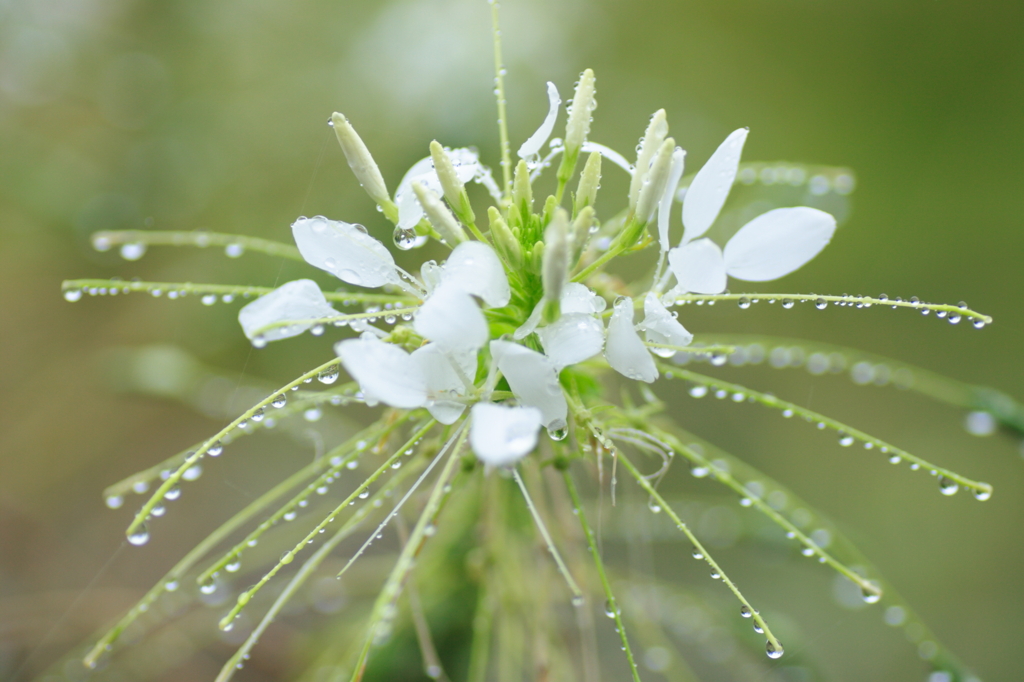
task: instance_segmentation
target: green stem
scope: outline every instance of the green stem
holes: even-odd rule
[[[512,166],[507,121],[506,100],[504,84],[504,76],[505,70],[502,57],[499,16],[498,0],[491,0],[495,77],[495,95],[497,100],[499,133],[501,150],[501,161],[505,201],[511,196]]]
[[[274,291],[274,287],[249,286],[241,285],[197,284],[186,282],[148,282],[111,279],[79,279],[62,281],[62,291],[66,292],[86,293],[90,295],[112,295],[136,292],[151,293],[155,298],[167,294],[169,298],[210,295],[249,298],[261,296]],[[327,301],[340,302],[346,305],[357,303],[406,304],[414,302],[419,299],[406,295],[337,291],[333,292],[325,291],[323,293]]]
[[[293,245],[260,238],[233,234],[199,231],[125,230],[121,231],[103,231],[94,233],[91,237],[94,248],[98,250],[106,250],[112,246],[123,244],[137,244],[171,246],[190,246],[204,248],[209,246],[240,247],[246,251],[260,252],[272,256],[282,257],[301,262],[305,262],[298,249]]]
[[[568,471],[564,470],[563,475],[574,509],[580,521],[587,543],[589,550],[594,558],[596,567],[607,601],[606,607],[614,619],[630,668],[634,682],[641,682],[633,654],[626,634],[626,630],[621,616],[621,612],[607,576],[600,553],[592,530],[586,519],[583,507],[574,483]]]

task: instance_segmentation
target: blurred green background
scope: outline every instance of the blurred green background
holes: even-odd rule
[[[212,465],[147,548],[118,550],[133,502],[115,513],[103,506],[102,488],[207,436],[224,415],[123,390],[124,357],[111,349],[172,344],[231,381],[280,383],[329,356],[332,338],[304,338],[251,352],[235,321],[238,304],[203,307],[197,299],[89,298],[69,305],[59,293],[64,278],[111,277],[269,285],[309,272],[256,254],[232,260],[213,250],[154,248],[138,263],[90,249],[87,236],[99,229],[146,228],[237,232],[290,242],[289,223],[302,213],[361,222],[382,239],[390,233],[352,178],[325,120],[334,109],[345,113],[368,143],[392,188],[434,137],[449,146],[473,145],[497,169],[488,6],[483,0],[400,0],[389,2],[0,0],[0,678],[48,673],[78,680],[83,673],[59,658],[126,607],[211,526],[312,452],[314,440],[254,439],[245,456]],[[634,0],[506,0],[503,7],[510,127],[515,146],[534,130],[545,112],[544,81],[554,80],[566,100],[581,69],[596,70],[599,104],[591,138],[630,153],[654,109],[664,107],[693,172],[734,127],[751,127],[744,159],[846,165],[858,174],[852,216],[817,260],[772,288],[823,293],[866,293],[968,303],[996,319],[990,328],[955,327],[908,311],[724,306],[682,309],[681,319],[692,332],[768,332],[859,347],[1024,397],[1020,303],[1024,289],[1021,160],[1024,156],[1024,3],[1004,1]],[[848,378],[760,369],[728,370],[724,375],[830,414],[969,476],[996,484],[991,502],[938,495],[933,478],[836,446],[834,439],[754,408],[692,401],[676,388],[661,389],[682,424],[780,479],[848,531],[948,646],[985,680],[1017,679],[1024,666],[1021,566],[1024,471],[1018,439],[1004,434],[982,439],[963,431],[963,413],[890,388],[856,387]],[[849,609],[835,599],[832,573],[821,567],[766,558],[742,544],[721,549],[719,558],[762,609],[784,613],[820,680],[923,680],[929,670],[900,632],[884,626],[878,608]],[[281,625],[254,661],[248,679],[285,679],[303,660],[302,618]],[[165,642],[157,679],[212,679],[226,650]],[[669,563],[658,575],[711,590],[701,569]],[[772,680],[813,679],[780,667]],[[687,482],[676,494],[717,492]]]

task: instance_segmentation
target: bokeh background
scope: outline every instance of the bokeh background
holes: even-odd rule
[[[0,679],[82,679],[83,670],[63,658],[133,601],[211,526],[312,453],[318,440],[351,427],[340,415],[286,437],[255,438],[242,457],[216,462],[142,550],[122,546],[130,509],[106,510],[100,493],[106,485],[205,437],[224,419],[223,400],[235,385],[274,386],[328,357],[330,338],[303,338],[252,353],[234,321],[238,306],[133,296],[64,302],[59,287],[64,278],[113,277],[268,285],[309,272],[256,254],[228,260],[219,250],[153,248],[137,263],[90,249],[88,236],[101,228],[207,229],[289,240],[289,223],[302,213],[362,222],[381,239],[390,233],[352,178],[325,119],[343,110],[367,141],[392,187],[435,137],[449,146],[474,145],[497,167],[488,6],[483,0],[305,1],[0,0]],[[625,152],[632,150],[651,112],[663,106],[693,171],[734,127],[752,128],[744,159],[842,165],[857,172],[851,214],[825,253],[777,288],[967,301],[997,320],[982,332],[904,311],[722,306],[684,311],[683,322],[694,332],[764,332],[860,347],[1024,398],[1022,294],[1024,290],[1021,160],[1024,156],[1024,6],[1020,2],[712,0],[506,0],[503,7],[510,128],[516,142],[531,133],[545,112],[544,81],[554,80],[566,99],[582,68],[596,69],[599,104],[591,138]],[[963,412],[894,389],[856,386],[848,378],[757,368],[724,374],[830,414],[997,488],[990,502],[938,495],[934,479],[837,446],[832,438],[751,407],[693,401],[674,388],[663,391],[681,423],[780,479],[848,532],[940,637],[984,680],[1016,679],[1024,665],[1021,566],[1024,470],[1018,438],[1004,432],[984,439],[965,433]],[[901,632],[883,625],[880,610],[843,599],[829,570],[726,537],[718,555],[754,601],[787,621],[792,643],[814,668],[780,667],[768,673],[785,680],[924,680],[930,670]],[[276,629],[247,671],[248,679],[286,679],[309,657],[307,625],[325,622],[323,600]],[[183,635],[164,640],[137,678],[211,679],[228,649]],[[670,559],[658,564],[659,577],[713,592],[702,569]],[[715,491],[677,473],[674,494],[714,503]],[[221,376],[221,393],[196,395],[187,377]],[[148,366],[131,349],[160,345]],[[681,549],[654,544],[668,558]]]

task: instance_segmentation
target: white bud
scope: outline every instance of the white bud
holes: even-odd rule
[[[374,201],[384,209],[386,213],[392,213],[397,216],[397,212],[389,194],[380,171],[377,165],[365,144],[346,118],[336,111],[331,118],[333,128],[351,169],[360,184]]]
[[[662,198],[672,166],[672,157],[675,146],[674,139],[670,137],[664,140],[657,152],[639,192],[635,215],[638,222],[645,224],[651,220]]]
[[[542,269],[542,278],[544,293],[544,300],[550,302],[558,301],[568,275],[569,257],[570,250],[569,239],[569,224],[567,212],[559,207],[555,212],[551,221],[545,230]]]
[[[668,134],[668,125],[665,111],[661,109],[653,115],[642,139],[630,187],[629,202],[630,208],[635,208],[639,197],[639,193],[651,162],[653,158],[658,151]]]
[[[595,77],[592,69],[586,69],[582,74],[576,87],[572,102],[569,108],[569,114],[566,128],[565,153],[567,157],[575,157],[588,135],[593,111],[596,107],[595,90]]]
[[[439,196],[419,182],[414,182],[412,186],[414,192],[430,223],[446,242],[453,248],[466,239],[464,230],[441,200]]]

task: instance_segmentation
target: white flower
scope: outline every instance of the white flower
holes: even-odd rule
[[[475,377],[478,361],[476,352],[445,352],[436,342],[420,347],[411,354],[411,358],[415,361],[423,375],[426,385],[427,400],[425,406],[434,418],[442,424],[453,424],[463,413],[467,405],[457,398],[464,398]]]
[[[586,360],[600,353],[604,344],[604,328],[601,322],[589,314],[573,313],[563,315],[551,325],[541,328],[537,332],[545,354],[554,366],[557,372],[566,367]]]
[[[251,340],[261,338],[265,341],[272,341],[299,335],[313,326],[315,322],[292,323],[285,326],[267,329],[269,325],[296,320],[313,320],[336,315],[337,311],[328,304],[320,288],[314,281],[307,279],[300,279],[285,284],[243,307],[239,312],[239,321],[247,337]]]
[[[766,281],[776,279],[794,271],[816,256],[831,239],[836,225],[834,217],[822,211],[807,207],[781,208],[769,211],[748,222],[727,242],[724,252],[713,241],[702,237],[719,215],[735,179],[742,150],[748,131],[740,128],[728,137],[696,175],[685,195],[682,212],[684,234],[680,246],[669,250],[668,261],[679,284],[674,291],[713,294],[725,291],[728,276],[749,281]],[[667,230],[660,235],[663,249],[667,239]]]
[[[537,445],[538,433],[542,420],[541,411],[533,407],[512,407],[490,403],[481,402],[474,405],[471,412],[471,421],[469,438],[471,447],[479,459],[489,466],[506,466],[514,463],[532,451]]]
[[[534,407],[540,410],[542,423],[550,429],[557,430],[565,427],[568,407],[557,376],[557,370],[553,362],[544,355],[518,344],[506,341],[495,340],[490,342],[490,349],[493,360],[508,382],[513,393],[522,404]]]
[[[407,352],[395,345],[383,342],[371,334],[365,334],[359,338],[342,340],[335,345],[335,350],[347,372],[358,382],[364,394],[367,404],[372,405],[382,402],[393,407],[410,409],[423,406],[428,402],[426,377],[419,364]]]
[[[639,336],[633,324],[633,301],[627,297],[622,297],[615,303],[613,313],[608,327],[605,357],[611,367],[628,378],[651,383],[657,379],[658,371],[648,350]]]
[[[645,318],[639,327],[645,330],[645,335],[648,342],[682,347],[687,346],[693,341],[693,335],[684,328],[682,324],[678,322],[675,315],[667,310],[655,293],[649,292],[646,296],[644,302]],[[677,352],[673,350],[651,348],[650,351],[661,357],[670,357]]]
[[[477,304],[470,295],[453,282],[447,282],[438,287],[416,313],[413,327],[419,335],[434,341],[447,351],[469,350],[476,351],[485,345],[489,337],[489,331],[485,317]]]

